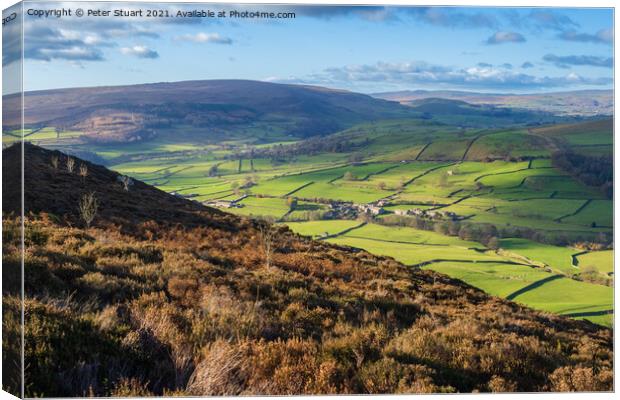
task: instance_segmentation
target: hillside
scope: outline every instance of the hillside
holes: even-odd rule
[[[107,87],[76,88],[28,92],[24,94],[25,124],[29,127],[51,126],[83,131],[90,140],[97,142],[118,142],[146,140],[156,136],[160,130],[173,126],[202,128],[201,135],[215,134],[222,130],[252,129],[269,124],[268,129],[297,136],[310,136],[334,132],[358,122],[405,116],[412,112],[397,103],[355,93],[310,86],[290,85],[241,80],[206,80]],[[21,115],[10,111],[20,109],[12,103],[20,101],[20,97],[14,95],[5,97],[3,118],[5,127],[18,126]]]
[[[119,395],[210,395],[461,392],[484,391],[612,391],[612,331],[589,323],[541,313],[486,294],[461,282],[427,270],[406,267],[390,258],[374,256],[364,251],[303,238],[287,229],[217,211],[185,199],[179,199],[137,180],[125,190],[116,173],[76,158],[74,172],[68,172],[66,155],[25,144],[26,270],[25,332],[26,396]],[[19,233],[13,212],[19,209],[19,196],[5,196],[3,204],[3,362],[15,362],[19,356],[14,346],[19,336]],[[8,167],[19,163],[20,148],[16,145],[3,150],[3,186],[8,189],[19,184],[19,170]],[[81,197],[93,192],[98,200],[98,214],[87,228],[77,212]],[[15,369],[5,368],[3,379],[8,390],[16,392]],[[87,174],[77,174],[81,165],[87,166]],[[52,165],[56,156],[60,157],[57,169]]]
[[[587,90],[566,92],[521,94],[479,93],[473,92],[442,90],[413,90],[409,91],[388,92],[372,94],[374,97],[398,102],[408,105],[420,100],[432,98],[438,98],[463,101],[473,104],[479,104],[494,105],[498,107],[530,109],[549,112],[560,115],[592,116],[597,115],[613,115],[613,92],[609,90]]]
[[[536,125],[568,121],[573,117],[555,115],[566,113],[541,107],[550,101],[537,102],[538,106],[529,108],[528,101],[495,105],[483,102],[479,105],[475,97],[467,96],[455,102],[451,92],[439,92],[435,95],[412,97],[408,93],[384,94],[387,100],[363,94],[314,86],[296,85],[243,80],[205,80],[120,86],[59,89],[24,93],[24,113],[25,135],[32,138],[61,139],[62,145],[82,145],[89,151],[93,147],[103,145],[168,143],[174,146],[180,143],[218,143],[237,139],[252,144],[261,144],[295,140],[334,133],[362,123],[389,120],[413,118],[435,123],[484,128],[493,126]],[[3,127],[5,132],[19,128],[20,121],[20,95],[10,95],[3,98]],[[8,133],[19,137],[19,131]]]

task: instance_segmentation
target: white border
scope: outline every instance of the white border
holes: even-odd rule
[[[373,0],[321,0],[307,1],[299,0],[281,1],[247,0],[233,1],[229,0],[213,1],[187,0],[183,1],[161,1],[168,3],[219,3],[238,4],[242,3],[251,4],[311,4],[334,5],[385,5],[422,6],[426,5],[447,6],[477,6],[500,7],[576,7],[593,8],[598,7],[615,8],[618,2],[611,0],[517,0],[474,0],[470,1],[462,0],[443,1],[439,0]],[[562,399],[573,400],[588,400],[609,399],[617,397],[613,393],[536,393],[534,394],[470,394],[434,395],[377,395],[372,398],[384,400],[405,399],[428,399],[448,396],[452,399],[482,399],[497,395],[506,400],[521,399],[530,399],[540,396],[550,400]],[[618,190],[617,179],[620,174],[620,165],[615,162],[615,155],[620,145],[617,140],[614,140],[614,186]],[[618,355],[616,347],[616,331],[614,331],[614,388],[617,381],[618,361]],[[328,399],[335,396],[294,396],[293,400],[307,400]],[[614,139],[617,126],[617,117],[615,111],[615,106],[618,102],[618,93],[614,91]],[[18,2],[17,1],[7,0],[0,0],[0,7],[4,9]],[[617,212],[614,201],[614,227],[620,226],[620,216]],[[152,0],[133,0],[125,1],[111,0],[118,3],[137,2],[152,3],[157,2]],[[0,400],[16,398],[6,392],[0,390]],[[354,396],[340,395],[337,399],[348,400],[358,400],[360,396]],[[619,265],[620,251],[614,251],[614,266]],[[618,25],[618,13],[614,12],[614,27]],[[618,76],[618,70],[614,68],[614,84]],[[614,46],[614,61],[618,55],[617,47]],[[617,300],[619,289],[616,284],[614,292]],[[618,313],[614,314],[615,327],[618,320]],[[618,248],[615,235],[614,234],[614,249]],[[246,397],[250,399],[262,399],[266,397]],[[80,0],[86,2],[98,2],[94,0]],[[0,187],[0,210],[1,208],[1,185]],[[170,397],[159,397],[163,399],[175,399]],[[0,376],[3,368],[0,364]],[[236,398],[226,397],[226,399],[238,399]],[[2,48],[0,39],[0,53]],[[280,398],[289,398],[289,396],[284,396]],[[41,0],[45,2],[50,0]]]

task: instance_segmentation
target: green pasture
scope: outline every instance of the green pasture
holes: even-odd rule
[[[461,160],[470,141],[470,139],[452,139],[454,140],[442,141],[434,141],[422,152],[418,158],[420,160],[454,160],[456,161]]]
[[[562,220],[569,223],[573,223],[587,227],[613,227],[613,200],[594,200],[589,203],[581,210],[577,214],[564,219]]]
[[[577,258],[578,264],[580,269],[587,267],[595,267],[599,271],[603,273],[614,273],[614,250],[605,250],[603,251],[594,251],[579,255]]]
[[[544,145],[544,140],[535,136],[527,134],[527,130],[519,130],[515,131],[499,132],[485,134],[475,141],[469,150],[466,158],[469,160],[482,160],[486,158],[506,158],[531,157],[549,156],[550,154]]]
[[[303,201],[299,200],[297,204],[293,211],[288,214],[286,220],[289,221],[307,221],[316,219],[329,210],[329,208],[327,205],[318,203]]]
[[[515,265],[495,263],[480,263],[436,262],[423,267],[425,269],[430,269],[460,280],[480,289],[490,294],[504,298],[533,283],[554,275],[543,270],[544,269],[523,265]]]
[[[286,199],[276,198],[267,198],[247,197],[239,203],[244,206],[240,208],[231,208],[226,210],[236,214],[250,216],[262,217],[266,216],[273,217],[277,219],[280,218],[290,210],[290,208],[286,203]]]
[[[376,188],[369,188],[362,186],[361,187],[350,182],[343,181],[334,183],[320,182],[316,182],[294,193],[294,195],[299,197],[312,199],[316,198],[337,200],[341,201],[357,203],[368,203],[373,202],[390,195],[394,193]]]
[[[362,227],[346,234],[346,237],[375,239],[384,241],[407,244],[413,244],[446,245],[471,248],[483,248],[482,244],[475,242],[462,240],[457,237],[448,236],[439,234],[432,231],[420,230],[407,227],[387,226],[376,224],[367,224]]]
[[[362,249],[377,255],[389,256],[407,265],[415,265],[426,262],[435,262],[439,260],[446,261],[468,261],[472,262],[489,261],[502,261],[507,259],[490,252],[484,252],[478,251],[464,247],[445,245],[417,244],[403,243],[379,239],[364,238],[357,236],[357,229],[350,233],[355,233],[355,237],[346,235],[327,240],[330,242]]]
[[[336,234],[359,225],[360,225],[360,221],[350,220],[324,220],[322,221],[289,222],[285,224],[293,231],[301,235],[313,237],[314,238],[323,236]]]
[[[514,301],[539,310],[570,316],[574,318],[587,319],[599,324],[610,326],[613,319],[613,314],[604,314],[608,310],[613,309],[613,288],[579,281],[549,273],[539,268],[518,265],[444,262],[430,264],[425,267],[463,281],[488,293],[510,299]]]
[[[514,238],[500,239],[500,248],[508,252],[517,254],[525,257],[531,260],[541,262],[558,272],[570,276],[579,272],[579,268],[572,265],[572,255],[578,253],[578,250],[565,247],[553,246],[531,241],[526,239]]]

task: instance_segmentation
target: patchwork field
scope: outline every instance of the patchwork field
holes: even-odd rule
[[[300,140],[259,128],[226,136],[206,134],[195,127],[166,130],[147,143],[88,144],[80,142],[79,132],[58,132],[51,127],[25,133],[31,140],[66,151],[87,151],[115,170],[179,196],[220,207],[226,211],[255,218],[266,218],[286,225],[299,234],[392,257],[414,268],[431,268],[494,294],[543,310],[609,325],[614,294],[611,286],[583,281],[581,273],[594,267],[601,278],[613,275],[613,250],[583,251],[566,245],[592,241],[610,243],[613,231],[613,203],[600,189],[587,185],[555,166],[550,157],[560,149],[603,155],[609,154],[613,138],[609,123],[598,121],[583,124],[530,128],[476,129],[425,121],[405,119],[364,123],[317,140]],[[484,241],[469,233],[467,229],[489,232]],[[4,135],[3,143],[14,137]]]
[[[576,250],[562,247],[546,245],[522,239],[505,239],[500,241],[500,250],[493,251],[478,243],[427,231],[398,227],[389,227],[373,224],[367,224],[357,228],[352,224],[344,234],[326,239],[332,243],[363,249],[375,254],[390,256],[406,264],[435,270],[461,280],[492,294],[524,304],[540,310],[567,315],[575,318],[586,319],[609,326],[613,319],[613,287],[570,279],[572,275],[579,272],[580,267],[572,265],[572,256],[580,252]],[[612,251],[588,253],[578,257],[583,265],[595,263],[601,266],[601,271],[611,267]],[[291,229],[301,234],[315,236],[320,229],[315,221],[290,224]],[[343,221],[329,221],[326,228],[336,225],[339,229],[331,229],[331,235],[342,227]]]
[[[459,279],[492,294],[518,302],[540,310],[566,315],[576,318],[585,319],[604,325],[610,326],[613,321],[613,289],[605,286],[581,282],[539,269],[526,266],[497,264],[462,264],[451,262],[432,263],[425,267]]]

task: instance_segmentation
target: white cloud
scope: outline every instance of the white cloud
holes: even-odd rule
[[[509,32],[501,31],[495,33],[487,39],[486,43],[491,44],[516,43],[521,43],[526,41],[524,37],[520,33],[514,32]]]
[[[181,41],[187,41],[197,43],[207,43],[228,44],[232,44],[232,38],[222,36],[218,33],[208,33],[200,32],[195,34],[189,34],[178,36],[174,39]]]
[[[120,49],[122,54],[135,56],[139,58],[145,58],[154,59],[159,57],[157,51],[150,49],[145,46],[139,45],[135,45],[131,47],[124,47]]]
[[[485,64],[462,68],[454,68],[417,61],[405,63],[389,63],[381,62],[371,65],[350,65],[337,68],[329,68],[319,73],[300,78],[281,79],[280,82],[313,84],[331,86],[347,86],[365,84],[408,86],[423,86],[427,85],[479,89],[536,89],[558,87],[577,84],[584,85],[608,85],[612,82],[611,78],[602,77],[598,78],[588,78],[572,73],[562,76],[537,76],[515,71],[503,65],[495,66]],[[270,81],[277,81],[276,77],[270,77]]]

